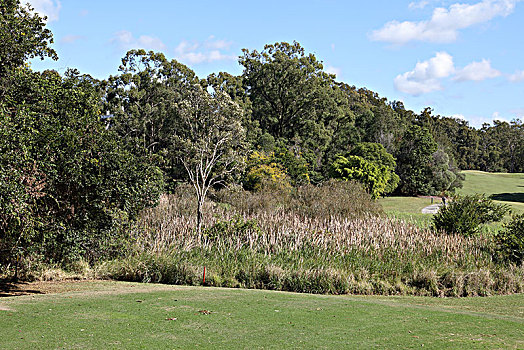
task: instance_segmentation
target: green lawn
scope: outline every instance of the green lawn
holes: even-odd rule
[[[395,196],[389,197],[380,198],[379,202],[382,206],[386,212],[396,212],[410,214],[420,214],[422,209],[427,206],[431,205],[432,203],[430,198],[412,197],[402,197]],[[440,199],[433,201],[433,203],[440,203]]]
[[[496,202],[510,205],[514,213],[524,213],[524,173],[490,173],[470,170],[463,172],[466,176],[462,189],[457,190],[457,194],[468,195],[479,193],[483,193],[488,196],[492,195]],[[386,213],[390,216],[417,223],[418,225],[427,226],[431,221],[432,214],[422,214],[421,209],[431,204],[431,198],[407,197],[386,197],[379,200]],[[440,199],[436,199],[434,203],[440,203]]]
[[[431,226],[431,219],[433,215],[427,214],[422,214],[421,211],[423,208],[432,204],[430,198],[410,197],[405,197],[394,196],[390,197],[385,197],[378,200],[381,205],[388,216],[397,218],[414,224],[420,227],[427,227]],[[434,203],[440,203],[440,200],[434,200]]]
[[[468,195],[478,193],[484,193],[487,195],[492,195],[494,199],[501,203],[509,204],[515,212],[524,212],[524,173],[490,173],[478,171],[464,171],[466,178],[462,189],[457,190],[457,193]]]
[[[415,297],[387,297],[311,295],[269,291],[177,286],[115,282],[85,282],[79,292],[0,298],[0,349],[130,349],[227,348],[418,348],[466,348],[471,349],[524,348],[524,294],[483,298],[443,299]]]

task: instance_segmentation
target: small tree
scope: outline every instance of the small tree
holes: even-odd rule
[[[178,160],[182,163],[196,192],[198,201],[197,212],[197,229],[201,232],[202,220],[202,208],[209,188],[216,185],[223,184],[237,171],[243,166],[245,131],[241,124],[243,111],[228,95],[222,92],[211,94],[204,90],[196,84],[185,100],[178,104],[178,111],[180,115],[180,124],[174,135],[173,141],[174,151]]]
[[[385,193],[386,187],[391,175],[390,171],[386,167],[377,165],[361,157],[351,155],[347,157],[338,156],[332,165],[331,172],[331,176],[334,178],[339,178],[346,181],[353,180],[359,181],[372,197],[374,200]]]
[[[387,151],[381,143],[363,142],[353,147],[350,152],[351,155],[358,156],[376,165],[381,171],[387,173],[383,175],[388,178],[384,192],[385,194],[393,192],[397,187],[400,180],[399,176],[395,173],[396,163],[395,158],[389,153]]]
[[[458,196],[454,197],[452,202],[442,208],[433,218],[433,223],[436,229],[445,231],[450,234],[459,234],[465,236],[470,236],[476,234],[482,224],[500,221],[510,209],[508,205],[502,205],[494,203],[491,199],[487,198],[482,194],[465,196]]]
[[[518,214],[513,216],[510,222],[504,225],[504,229],[497,234],[495,238],[496,245],[496,249],[500,256],[503,260],[515,263],[517,265],[522,265],[524,258],[524,214]]]

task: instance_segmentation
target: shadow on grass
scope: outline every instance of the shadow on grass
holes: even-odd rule
[[[18,296],[22,295],[35,294],[44,294],[40,291],[27,288],[26,283],[20,282],[14,282],[10,280],[0,279],[0,297]]]
[[[524,203],[524,193],[497,193],[499,194],[495,194],[491,195],[491,198],[495,200],[503,201],[516,202]]]

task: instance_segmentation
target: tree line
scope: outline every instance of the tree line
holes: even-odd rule
[[[480,129],[471,128],[466,121],[433,115],[429,108],[418,114],[405,108],[401,102],[388,100],[369,90],[338,82],[335,76],[324,71],[322,62],[296,42],[268,44],[261,51],[244,49],[238,60],[244,71],[238,77],[222,71],[201,79],[189,67],[158,52],[131,50],[123,58],[117,74],[100,81],[71,68],[63,76],[54,71],[33,72],[27,62],[33,58],[58,58],[52,47],[53,37],[43,19],[17,0],[5,0],[0,6],[0,261],[8,265],[18,254],[39,254],[49,261],[62,261],[82,256],[89,260],[96,260],[119,249],[113,245],[143,208],[154,205],[160,193],[173,190],[180,182],[190,182],[196,190],[200,209],[209,189],[234,182],[249,190],[259,190],[267,186],[293,187],[308,183],[319,184],[333,178],[359,181],[374,198],[392,193],[408,195],[439,194],[461,186],[462,176],[458,169],[519,172],[524,171],[524,133],[522,121],[516,119],[510,123],[497,121]]]

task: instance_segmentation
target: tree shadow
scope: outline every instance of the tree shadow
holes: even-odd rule
[[[0,297],[5,297],[25,295],[32,294],[43,294],[41,291],[28,288],[27,283],[21,282],[14,282],[10,280],[0,279]]]
[[[516,202],[524,203],[524,193],[497,193],[499,194],[495,194],[491,195],[491,198],[495,200],[503,201]]]

